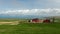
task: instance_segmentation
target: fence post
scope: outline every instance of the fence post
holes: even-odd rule
[[[55,22],[55,18],[53,16],[53,24]]]

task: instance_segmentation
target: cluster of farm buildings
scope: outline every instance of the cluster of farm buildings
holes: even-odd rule
[[[29,20],[28,21],[28,22],[37,23],[50,23],[54,22],[54,18],[50,19],[45,18],[47,19],[41,19],[36,18]]]

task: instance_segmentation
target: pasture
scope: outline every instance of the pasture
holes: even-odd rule
[[[20,21],[18,25],[0,25],[0,34],[60,34],[60,23],[59,22],[57,23],[58,22],[54,23],[29,23],[27,22],[26,24],[26,20],[13,19],[8,20],[8,19],[3,20],[5,19],[1,19],[0,21],[3,22],[7,21],[5,22],[7,22]],[[59,19],[56,20],[60,21]]]

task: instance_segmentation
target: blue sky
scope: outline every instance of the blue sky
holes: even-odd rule
[[[60,8],[60,1],[59,3],[60,0],[0,0],[0,6],[1,8],[0,9],[37,9],[44,8],[42,9],[47,8]]]
[[[0,4],[1,2],[0,6],[1,8],[0,9],[32,9],[34,5],[34,2],[36,1],[32,0],[0,0]]]
[[[3,16],[8,15],[6,16],[10,15],[8,16],[14,16],[27,15],[36,15],[41,16],[42,15],[47,16],[45,15],[50,16],[60,16],[60,0],[0,0],[0,16],[3,15]]]

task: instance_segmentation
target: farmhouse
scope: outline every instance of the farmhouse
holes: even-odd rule
[[[29,22],[38,23],[43,23],[43,20],[36,18],[29,20]]]
[[[32,22],[39,22],[39,19],[37,18],[33,19],[32,18]]]

